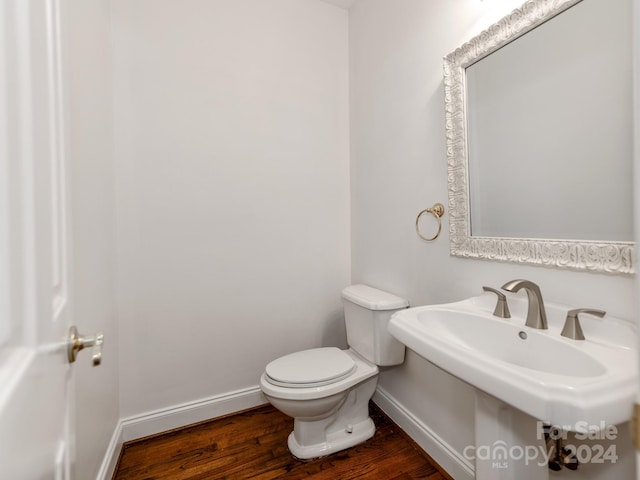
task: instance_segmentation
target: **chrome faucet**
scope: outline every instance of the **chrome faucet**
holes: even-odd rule
[[[510,292],[516,292],[522,289],[525,289],[528,299],[528,310],[525,325],[529,327],[541,329],[547,329],[548,327],[545,309],[540,289],[536,284],[527,280],[519,279],[508,282],[501,288]]]

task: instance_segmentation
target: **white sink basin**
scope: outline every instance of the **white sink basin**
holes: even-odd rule
[[[509,296],[510,320],[493,317],[496,298],[492,293],[455,303],[411,308],[397,313],[391,318],[389,332],[406,346],[444,370],[483,391],[542,421],[570,430],[583,432],[601,426],[621,423],[629,420],[637,386],[636,333],[631,323],[606,316],[601,320],[584,314],[580,319],[586,340],[578,341],[560,336],[567,312],[571,307],[550,303],[546,307],[549,329],[543,330],[525,327],[526,299],[515,295]]]

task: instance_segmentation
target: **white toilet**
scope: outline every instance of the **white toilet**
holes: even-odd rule
[[[262,391],[273,406],[294,419],[294,429],[288,439],[288,446],[293,455],[301,459],[321,457],[356,445],[372,437],[375,431],[375,426],[369,416],[368,403],[375,390],[378,376],[378,366],[398,365],[404,362],[405,346],[390,336],[387,330],[389,319],[394,312],[408,307],[408,301],[389,293],[364,285],[354,285],[345,288],[342,293],[349,350],[343,350],[333,347],[319,348],[301,351],[278,358],[267,365],[260,381]]]

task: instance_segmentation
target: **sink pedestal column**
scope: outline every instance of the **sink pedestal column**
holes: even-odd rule
[[[541,425],[536,419],[481,391],[476,389],[475,403],[475,479],[480,480],[548,480],[547,452]]]

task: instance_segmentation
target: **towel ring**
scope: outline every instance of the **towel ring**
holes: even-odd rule
[[[445,210],[443,205],[440,203],[436,203],[433,207],[422,210],[418,215],[416,219],[416,232],[420,238],[426,241],[433,241],[438,237],[441,232],[442,225],[441,220]],[[429,213],[433,215],[436,219],[438,223],[437,231],[433,237],[429,238],[423,236],[420,231],[419,226],[419,221],[421,217],[424,213]]]

